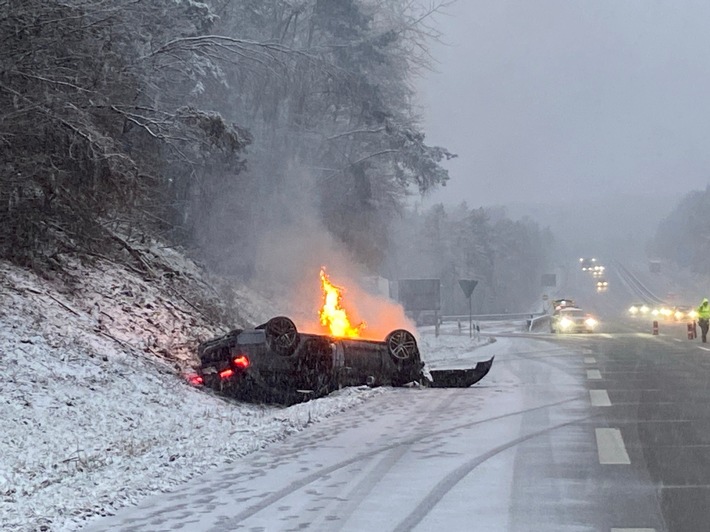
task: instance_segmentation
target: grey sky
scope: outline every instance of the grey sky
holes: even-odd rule
[[[455,202],[466,200],[470,206],[577,199],[583,197],[654,191],[674,199],[693,189],[704,189],[710,176],[710,2],[682,0],[460,0],[437,19],[447,45],[434,45],[431,52],[438,61],[437,72],[428,74],[419,84],[424,124],[430,143],[444,145],[460,156],[447,164],[452,178],[448,186],[432,196],[433,201]]]

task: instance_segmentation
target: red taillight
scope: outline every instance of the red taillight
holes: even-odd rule
[[[189,382],[193,385],[197,386],[198,385],[202,385],[204,382],[202,376],[198,375],[190,375],[188,378]]]
[[[249,367],[250,363],[249,358],[245,355],[239,355],[233,359],[233,365],[240,369],[245,369]]]
[[[234,373],[235,372],[231,369],[227,369],[220,372],[219,375],[222,379],[225,379],[231,377]]]

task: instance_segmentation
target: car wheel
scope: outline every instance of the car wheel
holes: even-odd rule
[[[389,333],[385,340],[389,355],[396,361],[415,361],[418,355],[418,350],[415,337],[408,331],[403,329],[399,329]]]
[[[265,329],[266,339],[268,347],[277,354],[283,356],[288,356],[293,353],[298,343],[299,336],[295,325],[292,320],[287,317],[281,316],[270,319],[266,324]]]

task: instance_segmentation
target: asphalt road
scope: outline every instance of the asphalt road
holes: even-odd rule
[[[625,318],[623,311],[631,296],[613,286],[605,294],[582,291],[588,307],[598,313],[604,325],[598,334],[576,335],[527,334],[521,331],[502,334],[493,346],[497,358],[490,373],[480,384],[465,390],[391,389],[369,401],[189,483],[173,492],[151,498],[91,526],[89,530],[152,531],[168,530],[333,531],[606,531],[710,531],[710,347],[688,339],[684,324],[660,323],[659,335],[651,335],[650,321]]]

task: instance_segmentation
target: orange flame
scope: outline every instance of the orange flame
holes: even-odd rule
[[[341,301],[343,289],[332,284],[325,273],[325,269],[321,267],[320,274],[321,284],[324,297],[323,307],[319,310],[320,323],[329,330],[331,335],[337,337],[359,337],[361,331],[365,326],[364,322],[354,327],[350,323],[346,310],[342,308]]]

